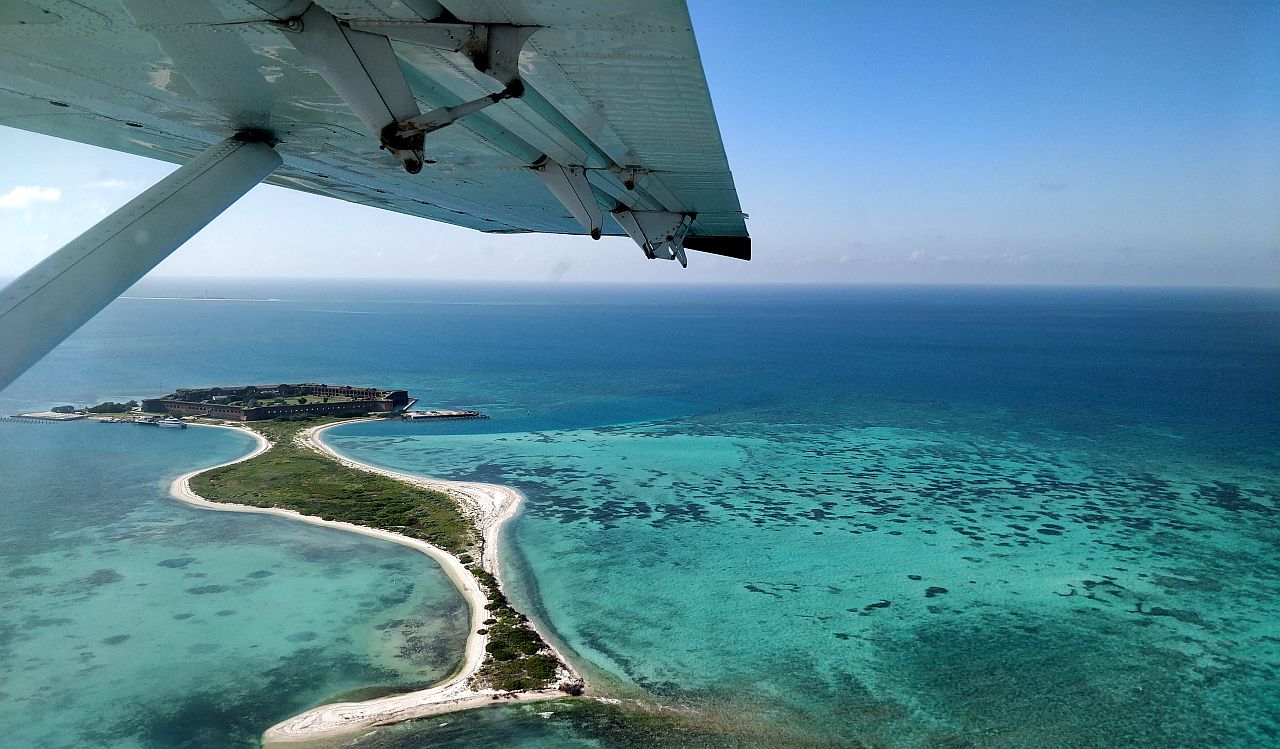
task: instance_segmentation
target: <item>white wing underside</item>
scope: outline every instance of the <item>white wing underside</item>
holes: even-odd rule
[[[507,99],[425,136],[426,167],[411,175],[379,145],[379,139],[293,45],[280,22],[300,16],[311,3],[286,0],[79,0],[6,0],[0,4],[0,124],[182,164],[233,133],[253,129],[271,132],[283,161],[268,183],[489,232],[587,233],[531,167],[543,157],[563,165],[584,165],[593,195],[606,213],[620,209],[692,215],[684,246],[748,259],[750,243],[717,124],[684,0],[321,0],[322,9],[352,26],[441,21],[538,27],[521,50],[518,75],[554,109],[553,116],[521,99]],[[392,40],[392,48],[420,111],[456,105],[502,90],[464,54]],[[591,167],[600,154],[633,173]],[[603,234],[623,234],[621,226],[606,217]]]

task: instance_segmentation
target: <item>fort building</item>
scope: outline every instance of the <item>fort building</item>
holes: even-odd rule
[[[142,401],[142,410],[151,413],[166,413],[178,416],[198,416],[243,421],[264,420],[293,415],[347,415],[357,413],[385,413],[402,411],[414,403],[407,391],[310,383],[200,388],[181,388],[168,395]]]

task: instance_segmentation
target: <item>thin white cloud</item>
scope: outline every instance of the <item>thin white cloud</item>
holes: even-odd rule
[[[61,190],[51,187],[29,186],[16,186],[7,193],[0,196],[0,209],[25,210],[38,203],[50,203],[57,202],[61,196]]]
[[[136,186],[133,182],[118,179],[108,178],[85,183],[85,187],[99,189],[119,190],[132,189]]]
[[[1024,263],[1028,259],[1028,255],[1024,253],[1005,252],[997,255],[985,255],[981,257],[981,262],[985,264],[1006,265],[1015,265]]]
[[[965,256],[946,253],[934,253],[923,249],[919,249],[911,252],[907,259],[908,262],[917,263],[963,263],[968,262]]]

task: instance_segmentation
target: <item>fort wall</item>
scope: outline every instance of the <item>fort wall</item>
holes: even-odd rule
[[[183,416],[199,416],[244,421],[264,420],[290,415],[318,415],[359,411],[379,413],[393,412],[409,406],[410,398],[407,391],[309,383],[272,385],[179,389],[165,397],[142,400],[142,411]],[[344,399],[336,402],[273,404],[261,401],[279,398],[295,398],[299,396]],[[230,400],[256,401],[259,405],[243,405],[205,401]]]

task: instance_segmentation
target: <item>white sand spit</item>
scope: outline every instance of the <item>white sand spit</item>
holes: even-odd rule
[[[554,699],[566,696],[554,688],[513,693],[473,689],[469,683],[484,661],[487,638],[478,632],[486,615],[488,599],[475,576],[453,555],[429,543],[385,530],[304,515],[290,510],[213,502],[203,499],[191,489],[190,480],[199,473],[253,458],[273,446],[263,435],[246,428],[221,426],[254,435],[258,443],[252,452],[231,462],[181,475],[172,482],[169,493],[180,501],[209,510],[269,514],[373,537],[414,548],[436,560],[463,595],[470,609],[470,630],[461,667],[452,677],[428,689],[361,702],[331,704],[315,708],[269,728],[263,735],[264,744],[308,741],[348,734],[369,728],[452,711],[523,701]],[[338,454],[319,439],[321,432],[345,421],[304,430],[298,438],[300,444],[323,454],[352,469],[375,473],[451,495],[482,536],[481,566],[499,579],[498,539],[502,525],[518,512],[522,497],[515,489],[499,485],[431,479],[388,470],[355,461]],[[561,681],[582,681],[560,652],[555,652],[564,667],[559,675]]]

